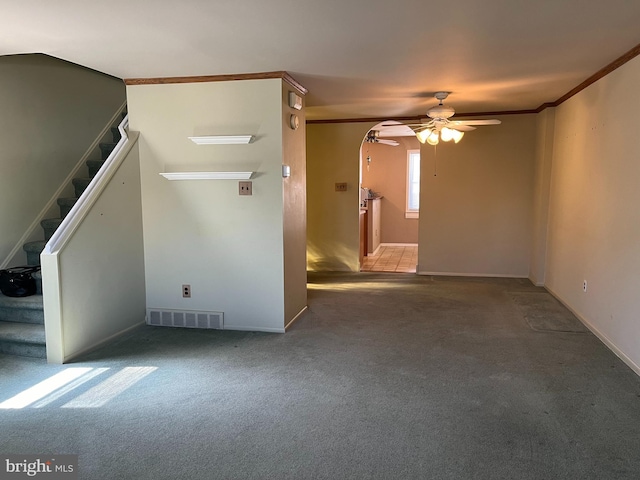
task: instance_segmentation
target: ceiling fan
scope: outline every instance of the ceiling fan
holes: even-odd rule
[[[393,146],[397,146],[399,145],[398,141],[380,138],[380,130],[370,130],[367,134],[364,141],[367,143],[378,143]]]
[[[440,139],[447,141],[453,140],[457,144],[466,131],[475,130],[475,126],[486,125],[494,125],[501,124],[501,120],[493,119],[461,120],[449,120],[456,113],[452,107],[443,105],[443,101],[448,97],[449,92],[436,92],[435,97],[440,103],[427,111],[428,120],[424,122],[415,124],[407,124],[415,133],[418,140],[422,143],[427,143],[431,145],[437,145]],[[381,126],[386,127],[398,126],[388,124]]]

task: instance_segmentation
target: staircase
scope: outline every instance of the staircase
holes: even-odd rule
[[[37,294],[28,297],[14,298],[5,296],[0,293],[0,354],[18,355],[41,358],[46,358],[46,348],[41,274],[39,272],[34,275],[38,287]],[[51,218],[42,220],[41,225],[44,232],[44,240],[35,241],[24,244],[23,249],[26,253],[28,265],[40,265],[40,255],[46,244],[92,179],[104,163],[120,139],[120,133],[117,127],[111,128],[112,142],[100,143],[100,160],[87,160],[88,177],[73,178],[74,197],[66,198],[58,198],[57,202],[60,212],[60,218]]]

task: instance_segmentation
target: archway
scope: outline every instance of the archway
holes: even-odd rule
[[[359,224],[360,240],[360,271],[367,271],[415,273],[417,260],[418,227],[417,204],[415,214],[410,214],[408,205],[412,190],[414,199],[420,194],[414,189],[419,188],[419,177],[415,179],[415,168],[411,170],[411,165],[419,167],[420,144],[411,129],[397,121],[383,121],[373,126],[362,139],[359,158],[360,204]],[[412,171],[414,183],[410,183]]]

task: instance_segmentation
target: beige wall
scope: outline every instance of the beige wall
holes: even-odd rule
[[[283,186],[284,272],[284,307],[285,325],[289,324],[307,305],[306,265],[306,176],[305,113],[304,108],[299,111],[288,107],[288,95],[292,88],[284,82],[282,88],[282,105],[283,156],[282,163],[289,166],[291,170],[291,177],[282,179]],[[299,121],[299,129],[291,130],[289,121],[292,114],[298,115]]]
[[[140,131],[140,153],[147,298],[147,308],[223,312],[225,328],[283,332],[285,327],[284,266],[283,183],[281,166],[283,162],[283,100],[281,79],[133,86],[127,87],[130,122],[130,129]],[[238,180],[169,181],[158,174],[166,171],[253,171],[253,196],[238,196]],[[257,138],[250,145],[195,145],[187,137],[197,135],[226,135],[253,134]],[[181,296],[181,284],[191,284],[192,298],[186,299]]]
[[[486,276],[529,277],[529,266],[532,211],[532,181],[536,135],[536,117],[532,114],[501,116],[502,124],[498,126],[484,126],[466,134],[459,144],[442,143],[435,148],[426,144],[421,147],[421,196],[420,203],[418,272],[422,274],[444,274]]]
[[[503,125],[482,127],[470,133],[457,145],[441,144],[437,150],[437,178],[434,174],[436,162],[433,146],[421,146],[421,209],[419,223],[419,267],[421,273],[528,277],[529,271],[536,133],[536,115],[502,116]],[[307,125],[308,231],[308,267],[312,270],[359,271],[358,212],[359,151],[361,142],[373,123],[332,123]],[[344,193],[334,191],[334,182],[349,182],[349,191]]]
[[[338,123],[334,124],[307,124],[307,216],[308,220],[307,241],[307,262],[309,270],[328,271],[359,271],[359,169],[360,147],[366,134],[373,124],[369,123]],[[335,182],[345,182],[349,185],[347,192],[335,192]]]
[[[420,144],[415,137],[398,137],[393,139],[401,144],[395,147],[382,144],[364,144],[362,148],[362,185],[385,196],[381,201],[381,243],[418,243],[418,219],[405,219],[407,176],[407,150],[419,150]],[[372,161],[368,170],[366,160],[367,152],[371,156]]]
[[[603,340],[640,373],[640,295],[640,191],[638,187],[640,176],[640,138],[637,133],[640,122],[640,58],[636,58],[562,104],[556,109],[545,285],[579,315]],[[587,293],[582,290],[583,280],[588,282]]]
[[[555,108],[548,108],[537,115],[535,162],[533,182],[532,229],[531,248],[530,271],[529,278],[536,285],[544,285],[545,275],[546,250],[549,206],[549,193],[554,140],[555,115]]]
[[[23,236],[105,126],[125,101],[125,88],[122,81],[45,55],[18,55],[0,57],[0,172],[0,265],[6,261]]]

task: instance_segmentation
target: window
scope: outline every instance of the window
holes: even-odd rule
[[[418,218],[419,216],[420,179],[420,150],[409,150],[407,153],[407,196],[405,218]]]

